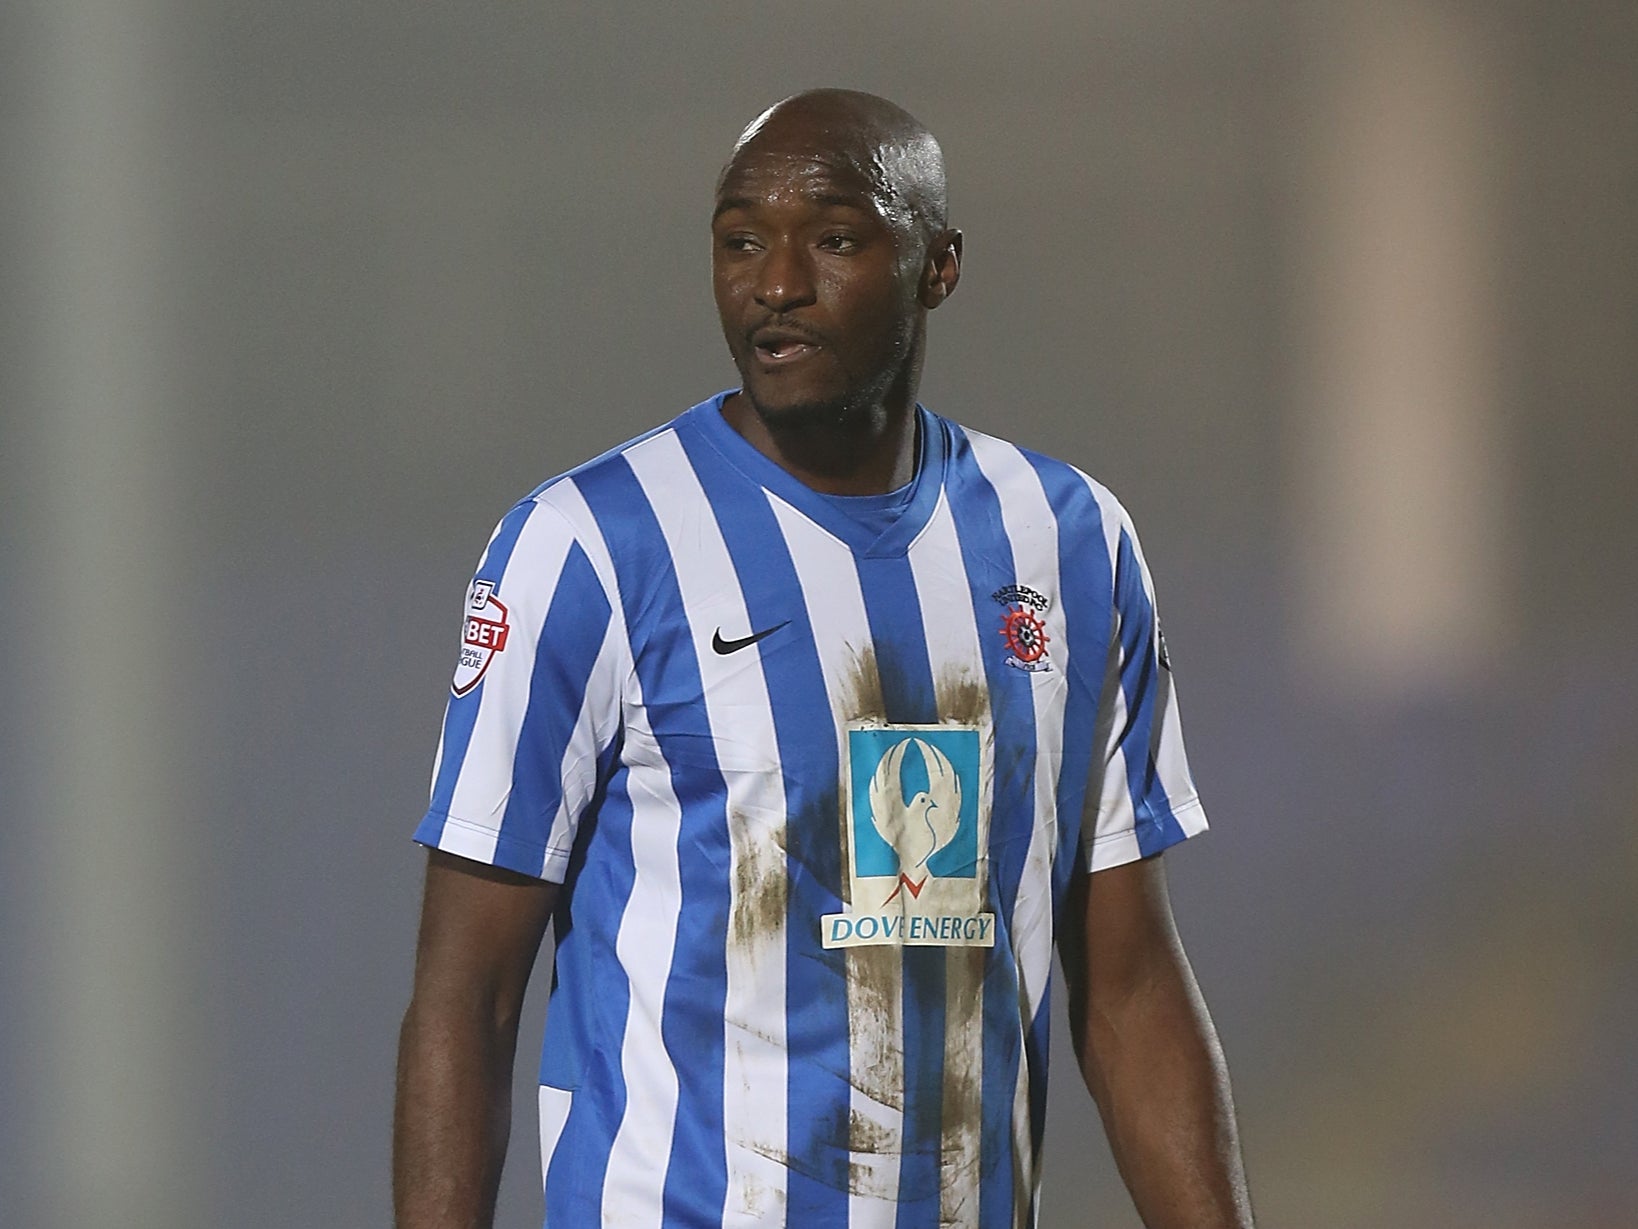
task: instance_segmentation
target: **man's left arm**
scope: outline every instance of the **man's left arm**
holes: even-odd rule
[[[1093,872],[1078,872],[1071,883],[1059,944],[1068,987],[1071,1036],[1083,1075],[1099,1109],[1119,1169],[1147,1229],[1251,1229],[1253,1221],[1224,1055],[1172,919],[1160,855]]]

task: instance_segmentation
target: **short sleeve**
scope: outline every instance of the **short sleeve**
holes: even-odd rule
[[[1095,753],[1101,757],[1091,778],[1102,786],[1089,792],[1082,830],[1083,865],[1094,871],[1148,857],[1206,829],[1206,817],[1188,767],[1169,656],[1156,611],[1153,586],[1131,520],[1120,511],[1109,540],[1113,566],[1113,628],[1099,704]]]
[[[584,547],[563,515],[537,497],[518,503],[499,523],[469,586],[462,610],[460,643],[433,776],[429,809],[413,835],[418,842],[464,857],[562,883],[580,818],[595,795],[616,735],[620,710],[613,607]]]

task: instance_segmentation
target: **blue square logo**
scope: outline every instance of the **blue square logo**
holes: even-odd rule
[[[977,729],[947,726],[854,728],[849,730],[850,816],[855,875],[866,877],[907,875],[915,878],[976,879],[979,856],[980,747]]]

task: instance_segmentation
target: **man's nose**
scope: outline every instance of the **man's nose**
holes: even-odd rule
[[[815,301],[815,280],[811,263],[802,244],[792,241],[780,241],[768,247],[758,271],[757,298],[759,304],[771,311],[781,312],[810,304]]]

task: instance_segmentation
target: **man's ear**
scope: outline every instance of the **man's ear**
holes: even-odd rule
[[[954,291],[959,279],[963,237],[959,230],[945,229],[930,241],[918,299],[926,309],[936,308]]]

